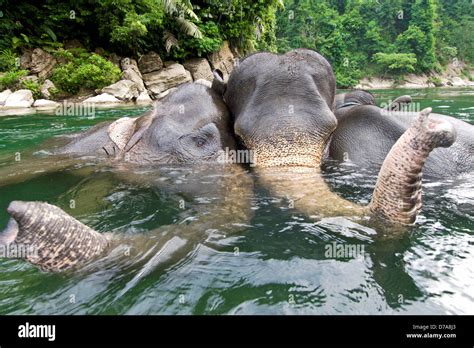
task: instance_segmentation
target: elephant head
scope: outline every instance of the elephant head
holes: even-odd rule
[[[234,144],[229,113],[220,95],[212,89],[200,84],[193,83],[181,86],[178,90],[156,103],[151,114],[136,120],[133,133],[124,148],[127,159],[136,163],[192,163],[206,161],[215,161],[225,148],[233,148]]]
[[[328,137],[336,127],[337,121],[333,113],[336,82],[330,65],[325,58],[313,51],[301,49],[282,55],[267,53],[258,53],[245,58],[236,68],[230,76],[225,95],[225,99],[234,117],[234,131],[245,146],[255,152],[259,166],[280,166],[285,165],[318,166]]]
[[[431,109],[422,111],[417,121],[393,147],[380,173],[373,199],[369,206],[363,208],[342,199],[333,194],[324,183],[319,173],[319,168],[326,144],[331,134],[336,128],[338,123],[335,114],[335,77],[329,62],[318,53],[305,49],[298,49],[282,55],[267,53],[258,53],[243,59],[231,75],[226,88],[225,99],[233,116],[235,133],[249,150],[254,151],[257,159],[256,167],[262,181],[274,194],[292,199],[296,208],[312,216],[341,214],[350,216],[367,214],[380,216],[396,223],[407,224],[413,223],[421,204],[421,170],[427,155],[437,146],[451,146],[455,137],[455,131],[450,123],[427,119]],[[362,92],[352,94],[353,103],[362,98],[363,102],[373,103],[373,97]]]
[[[191,163],[216,160],[226,148],[234,148],[234,143],[230,115],[221,95],[211,88],[197,83],[188,83],[181,86],[176,90],[154,104],[153,110],[138,118],[123,117],[113,122],[108,122],[100,124],[83,133],[77,134],[65,145],[54,151],[55,154],[75,155],[95,155],[106,156],[120,162],[128,162],[141,165],[171,163]]]

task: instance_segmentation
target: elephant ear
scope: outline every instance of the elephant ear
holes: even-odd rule
[[[134,133],[135,129],[135,125],[136,119],[131,118],[127,117],[123,117],[110,124],[108,128],[108,136],[121,152],[124,150],[129,140]]]
[[[147,129],[148,129],[155,117],[157,106],[161,103],[155,103],[154,108],[151,112],[137,119],[134,125],[134,129],[133,133],[126,144],[124,150],[126,152],[130,151],[141,139]]]
[[[221,70],[217,69],[216,68],[213,72],[214,78],[212,84],[212,89],[215,91],[220,95],[224,95],[224,94],[226,90],[226,84],[224,81],[224,76]]]

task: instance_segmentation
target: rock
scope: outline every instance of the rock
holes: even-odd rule
[[[53,82],[47,79],[46,79],[40,88],[40,92],[42,97],[46,99],[50,99],[51,97],[51,92],[50,90],[56,89],[56,88]]]
[[[358,89],[377,89],[392,88],[395,82],[394,80],[390,79],[383,79],[375,77],[370,79],[366,78],[361,79],[359,83],[355,88]]]
[[[124,79],[132,81],[137,85],[138,90],[140,93],[146,91],[146,90],[142,77],[142,75],[139,70],[136,61],[133,59],[127,58],[125,58],[121,60],[120,64],[123,72],[122,74]]]
[[[192,81],[191,73],[184,69],[186,68],[182,65],[175,63],[166,68],[159,71],[143,75],[144,82],[149,91],[154,95],[152,96],[157,96],[166,91],[181,84]]]
[[[23,69],[30,69],[31,65],[32,54],[33,50],[31,49],[25,49],[20,57],[20,68]]]
[[[39,111],[48,110],[54,110],[60,106],[60,103],[58,103],[54,101],[43,99],[39,99],[34,102],[33,107],[37,108]]]
[[[102,94],[92,97],[88,98],[83,101],[83,103],[100,104],[114,104],[121,103],[121,100],[107,93],[102,93]]]
[[[451,83],[453,87],[463,87],[467,86],[466,82],[462,79],[460,77],[456,76],[451,79]]]
[[[113,84],[102,89],[102,93],[107,93],[121,100],[129,101],[138,97],[140,93],[138,87],[136,83],[130,80],[121,80]]]
[[[224,75],[224,79],[227,79],[234,67],[235,58],[231,50],[227,41],[225,41],[219,51],[212,53],[209,57],[209,61],[211,65],[212,69],[218,69],[222,71]]]
[[[174,87],[156,95],[155,96],[155,100],[159,100],[165,97],[176,90],[177,88],[178,87]]]
[[[33,50],[26,50],[23,54],[20,59],[20,65],[22,69],[28,69],[34,74],[38,74],[39,78],[48,77],[51,73],[54,67],[57,63],[56,59],[50,54],[46,52],[40,48],[37,48]]]
[[[120,62],[121,69],[124,70],[131,68],[136,69],[136,70],[139,74],[139,71],[137,63],[135,59],[126,57],[124,58],[122,58]]]
[[[5,107],[16,108],[30,108],[34,101],[33,96],[31,91],[27,89],[20,89],[10,94],[7,98],[5,102]]]
[[[12,93],[12,91],[8,89],[0,93],[0,106],[4,105],[7,99]]]
[[[194,81],[201,79],[207,80],[212,82],[213,78],[212,70],[208,61],[204,58],[198,58],[189,60],[183,64],[186,70],[190,71]]]
[[[137,97],[136,102],[138,104],[150,104],[153,102],[149,95],[147,91],[143,91],[145,92],[141,92],[139,96]]]
[[[119,56],[115,53],[112,53],[108,58],[108,60],[112,62],[115,65],[120,68],[121,68],[121,64],[120,63],[122,59],[123,58]]]
[[[144,74],[153,72],[161,70],[163,67],[163,63],[159,55],[155,52],[152,51],[142,56],[141,56],[138,62],[138,66],[141,73]]]
[[[165,68],[169,67],[175,64],[177,64],[177,62],[173,61],[165,61],[163,64]]]
[[[426,74],[418,75],[413,74],[409,74],[404,77],[404,82],[402,86],[405,88],[417,88],[434,87],[434,84],[430,82],[428,76],[424,75]]]
[[[209,81],[204,79],[197,79],[199,80],[194,81],[194,83],[201,84],[210,88],[212,87],[212,82]]]

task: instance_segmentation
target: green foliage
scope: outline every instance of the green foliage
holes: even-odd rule
[[[285,52],[291,49],[302,47],[313,49],[325,56],[332,63],[336,76],[338,86],[354,85],[359,76],[368,76],[380,73],[381,69],[387,74],[398,74],[410,71],[417,73],[435,71],[440,71],[440,63],[445,64],[453,57],[455,50],[442,47],[456,48],[457,54],[456,59],[474,63],[474,7],[471,0],[393,0],[389,1],[371,0],[286,0],[284,9],[277,12],[276,38],[279,52]],[[406,60],[407,56],[385,56],[393,58],[393,62],[373,58],[377,53],[415,55],[417,63],[409,63],[406,67],[398,66],[399,62]],[[390,70],[389,66],[398,67]]]
[[[18,70],[14,69],[6,72],[0,78],[0,90],[6,89],[8,88],[12,89],[15,88],[21,77],[25,76],[29,73],[28,72],[27,70]]]
[[[181,41],[184,43],[175,45],[170,51],[170,55],[173,60],[184,60],[196,55],[201,57],[218,50],[222,46],[223,42],[218,26],[213,22],[207,22],[207,23],[199,25],[199,29],[203,36],[202,38],[192,38],[188,40],[180,40],[181,37],[176,38],[177,42]]]
[[[402,74],[412,72],[414,72],[417,61],[415,54],[409,53],[410,54],[400,53],[394,53],[388,54],[379,52],[373,56],[373,60],[383,68],[391,71],[398,74]]]
[[[117,25],[111,33],[111,42],[121,44],[130,49],[139,46],[140,41],[148,32],[146,25],[142,23],[140,16],[135,13],[126,13],[123,25]]]
[[[30,47],[40,47],[54,49],[60,48],[62,42],[72,39],[79,39],[90,52],[97,47],[102,47],[108,51],[123,55],[137,55],[153,50],[168,58],[199,56],[217,50],[222,40],[228,40],[243,53],[257,48],[275,50],[275,12],[277,7],[282,5],[282,0],[135,0],[97,0],[92,3],[88,0],[44,0],[40,2],[32,1],[2,0],[5,15],[0,22],[0,31],[6,35],[0,35],[0,48],[11,48],[15,50]]]
[[[120,69],[112,63],[99,55],[87,53],[83,50],[78,49],[68,51],[64,50],[60,50],[55,54],[64,59],[65,63],[59,64],[53,71],[51,79],[60,91],[72,94],[77,93],[81,88],[88,89],[97,89],[102,88],[115,82],[120,79],[121,75]]]
[[[19,57],[10,49],[4,49],[0,51],[0,71],[8,71],[16,69],[19,64]]]
[[[458,54],[457,48],[455,47],[446,46],[441,49],[441,53],[445,56],[452,59],[453,58],[455,58]]]
[[[40,83],[37,82],[29,79],[25,79],[21,81],[20,86],[21,88],[30,90],[32,92],[34,100],[35,99],[39,99],[41,95],[40,91],[41,87]]]

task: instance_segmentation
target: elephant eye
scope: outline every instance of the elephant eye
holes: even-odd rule
[[[196,145],[199,147],[201,147],[205,145],[206,141],[205,139],[201,138],[197,138],[195,141]]]
[[[213,135],[211,134],[200,134],[196,136],[195,136],[192,138],[196,147],[200,147],[198,148],[205,146],[213,137]]]

